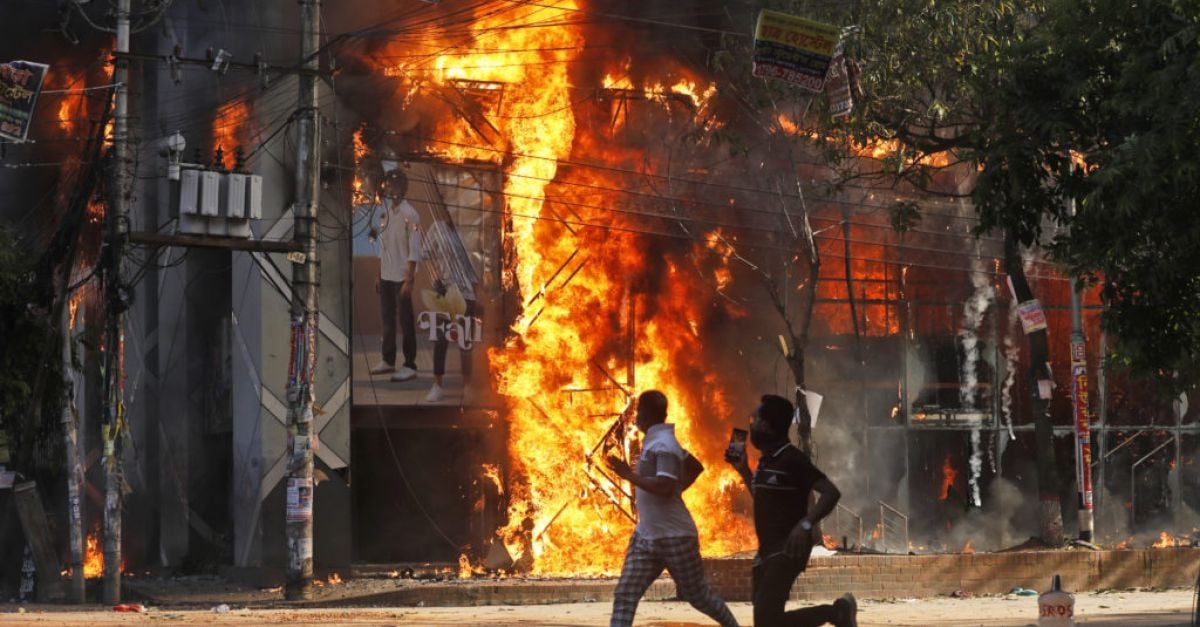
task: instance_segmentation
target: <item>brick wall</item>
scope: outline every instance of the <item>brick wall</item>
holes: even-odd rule
[[[1061,574],[1065,589],[1071,592],[1138,587],[1190,587],[1195,585],[1200,564],[1200,550],[1189,548],[1125,551],[1090,551],[1084,550],[908,556],[842,555],[812,558],[808,571],[801,575],[792,591],[792,598],[798,600],[817,600],[832,599],[847,591],[863,598],[901,598],[946,595],[958,590],[976,593],[1005,593],[1017,586],[1041,591],[1048,588],[1053,574]],[[723,598],[730,601],[750,601],[751,559],[710,559],[705,561],[709,581]]]

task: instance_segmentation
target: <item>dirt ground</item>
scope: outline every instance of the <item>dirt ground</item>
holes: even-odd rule
[[[523,626],[584,627],[607,625],[610,608],[607,602],[526,606],[353,608],[341,609],[245,609],[235,604],[227,613],[218,614],[210,610],[179,610],[150,607],[142,614],[117,613],[94,606],[75,608],[67,606],[0,606],[0,625],[86,625],[90,627],[157,624],[301,625],[334,625]],[[861,600],[859,622],[863,627],[898,626],[910,627],[1037,626],[1036,598],[1006,595],[959,599],[946,597],[926,599]],[[1076,614],[1078,624],[1111,627],[1180,627],[1192,625],[1193,590],[1160,591],[1112,591],[1077,595]],[[651,627],[689,627],[713,624],[686,604],[675,602],[645,602],[639,609],[636,624]],[[747,625],[751,623],[751,607],[747,602],[730,604],[738,620]]]

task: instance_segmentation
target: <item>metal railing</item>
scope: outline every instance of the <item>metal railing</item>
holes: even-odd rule
[[[878,549],[883,552],[892,552],[888,550],[894,547],[897,553],[907,553],[909,549],[909,520],[906,515],[883,501],[879,501],[880,510],[879,537]]]
[[[840,540],[843,549],[849,549],[849,539],[853,538],[855,542],[854,547],[861,550],[863,543],[863,531],[862,518],[839,503],[832,514],[833,529],[835,541]]]
[[[1176,441],[1173,437],[1165,441],[1140,458],[1132,463],[1130,471],[1130,527],[1131,531],[1136,530],[1137,494],[1137,475],[1138,467],[1140,466],[1160,451]]]

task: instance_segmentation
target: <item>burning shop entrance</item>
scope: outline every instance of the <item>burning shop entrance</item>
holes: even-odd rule
[[[354,521],[357,561],[453,561],[554,574],[612,573],[617,568],[637,510],[627,491],[599,462],[605,453],[636,455],[636,440],[623,416],[636,392],[656,387],[667,394],[681,441],[708,469],[686,496],[707,555],[730,555],[754,548],[742,483],[721,459],[729,428],[743,425],[759,394],[793,389],[779,346],[788,324],[811,324],[808,386],[827,395],[814,430],[818,459],[847,495],[826,541],[895,552],[1002,548],[1037,532],[1021,523],[1038,501],[1024,338],[1005,302],[1002,241],[972,238],[973,210],[963,203],[925,202],[926,222],[902,235],[890,230],[885,209],[906,196],[856,188],[823,197],[813,191],[829,172],[800,148],[786,119],[753,120],[707,74],[624,33],[573,22],[575,3],[489,5],[455,28],[428,28],[420,40],[397,37],[360,43],[337,83],[363,122],[354,129]],[[369,372],[383,360],[380,294],[373,289],[387,230],[378,220],[391,209],[385,179],[401,177],[422,238],[413,293],[417,377]],[[1029,260],[1035,293],[1044,294],[1053,338],[1067,339],[1066,282],[1043,262]],[[738,153],[717,138],[725,130],[762,140]],[[1068,435],[1070,410],[1059,395],[1050,407]],[[1100,346],[1094,302],[1085,326],[1090,346]],[[1059,468],[1069,468],[1070,438],[1059,437]],[[1055,363],[1070,363],[1061,346],[1050,354]],[[403,366],[403,343],[399,339],[394,368]],[[983,523],[1003,519],[1003,530]]]

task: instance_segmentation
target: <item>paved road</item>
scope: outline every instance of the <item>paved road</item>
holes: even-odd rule
[[[601,627],[608,624],[609,606],[605,602],[530,606],[495,606],[452,608],[363,608],[296,610],[284,608],[260,609],[234,609],[224,615],[197,609],[152,608],[144,614],[122,614],[93,607],[78,610],[63,606],[33,606],[19,614],[17,606],[0,606],[0,625],[75,625],[101,627],[110,625],[183,624],[278,625],[405,625],[466,627],[489,626]],[[1035,598],[1006,596],[965,599],[944,598],[861,602],[859,620],[861,627],[1014,627],[1037,626]],[[1160,592],[1111,592],[1080,595],[1076,605],[1078,624],[1099,627],[1190,627],[1193,597],[1191,589]],[[675,602],[646,602],[639,608],[637,625],[649,627],[698,627],[713,624],[686,604]],[[749,626],[752,608],[746,603],[730,604],[739,621]]]

